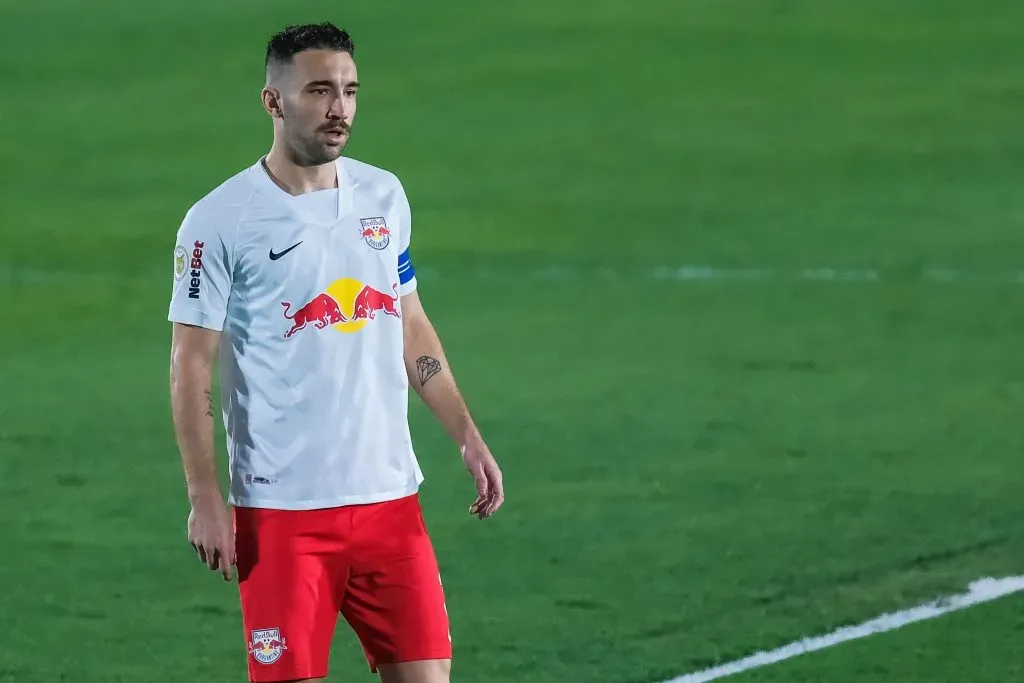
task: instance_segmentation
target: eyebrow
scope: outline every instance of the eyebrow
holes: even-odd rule
[[[318,80],[307,83],[307,88],[316,86],[320,86],[333,87],[334,82],[329,80]],[[361,85],[358,81],[355,81],[344,84],[344,88],[357,88]]]

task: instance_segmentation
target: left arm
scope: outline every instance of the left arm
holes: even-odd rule
[[[449,435],[459,446],[464,464],[474,478],[479,493],[469,512],[482,519],[491,515],[502,505],[504,498],[501,471],[485,443],[459,391],[439,338],[421,303],[417,291],[412,291],[402,296],[401,300],[404,337],[404,359],[410,384],[438,419]]]

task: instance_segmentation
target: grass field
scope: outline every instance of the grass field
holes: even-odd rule
[[[451,443],[414,398],[414,437],[425,475],[424,504],[444,573],[456,653],[453,681],[653,683],[963,589],[972,578],[1024,574],[1024,421],[1024,288],[1007,277],[1024,265],[1024,4],[1007,0],[650,0],[314,3],[13,0],[0,6],[0,69],[5,91],[0,159],[0,520],[0,679],[3,683],[244,681],[245,655],[236,590],[202,569],[185,540],[187,502],[169,416],[166,319],[175,231],[188,205],[266,151],[271,131],[258,100],[265,40],[283,24],[328,18],[354,32],[363,90],[350,155],[397,172],[411,197],[421,297],[438,326],[468,400],[506,473],[507,507],[487,524],[465,514],[474,494]],[[735,677],[742,682],[1020,681],[1021,594],[1002,601]],[[681,280],[654,275],[685,264],[774,270],[875,268],[879,281]],[[354,639],[340,628],[331,681],[371,681]],[[939,283],[921,275],[928,268],[957,268],[961,278]]]

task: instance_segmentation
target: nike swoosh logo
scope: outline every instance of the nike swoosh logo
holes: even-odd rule
[[[294,249],[302,243],[301,241],[280,252],[275,253],[271,247],[269,257],[272,261],[279,259]]]

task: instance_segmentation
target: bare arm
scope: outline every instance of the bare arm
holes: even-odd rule
[[[220,570],[228,580],[231,576],[231,566],[234,562],[234,552],[230,521],[217,475],[214,440],[214,411],[212,389],[213,367],[221,333],[202,328],[176,323],[173,325],[170,364],[170,385],[172,412],[175,432],[182,460],[189,500],[192,508],[188,521],[190,541],[202,561],[213,570]]]
[[[405,362],[410,384],[439,420],[451,438],[461,446],[470,436],[478,436],[478,432],[467,407],[458,389],[437,333],[423,308],[416,291],[402,297],[403,322],[405,338]]]
[[[460,393],[436,330],[427,315],[417,293],[414,291],[402,297],[405,363],[410,384],[460,448],[464,463],[476,482],[479,495],[469,511],[482,518],[492,515],[504,501],[502,474],[484,441]]]
[[[212,382],[214,360],[219,342],[219,332],[176,323],[173,325],[170,372],[171,405],[176,437],[183,462],[186,483],[190,502],[208,498],[222,498],[218,479],[215,460]]]

